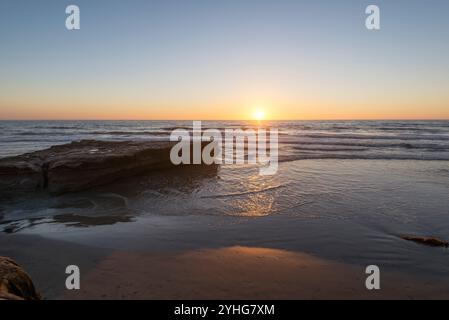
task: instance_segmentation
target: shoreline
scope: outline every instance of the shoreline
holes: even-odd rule
[[[117,190],[101,189],[102,198],[96,193],[83,194],[75,198],[64,198],[52,204],[44,203],[39,212],[37,205],[26,204],[24,211],[27,217],[16,224],[4,225],[13,233],[0,235],[0,242],[4,248],[0,255],[17,258],[19,263],[30,261],[44,261],[41,269],[44,284],[53,275],[46,273],[45,268],[51,268],[60,273],[58,282],[53,284],[57,290],[64,290],[65,267],[70,264],[86,264],[86,254],[88,265],[81,268],[89,271],[112,254],[117,255],[112,269],[120,269],[120,265],[129,265],[125,258],[131,253],[145,253],[143,257],[135,256],[134,260],[147,260],[150,265],[160,260],[159,256],[174,257],[183,253],[193,253],[219,249],[236,247],[261,248],[300,253],[329,262],[336,262],[349,266],[365,266],[373,264],[397,274],[410,274],[411,278],[436,279],[447,287],[447,249],[429,247],[402,239],[401,234],[446,239],[445,201],[423,208],[424,216],[418,215],[419,211],[407,213],[409,223],[404,223],[401,209],[397,215],[387,215],[392,209],[390,204],[387,211],[379,213],[376,205],[381,201],[386,204],[391,202],[389,189],[395,186],[402,187],[412,185],[410,172],[420,172],[420,166],[403,168],[397,163],[379,164],[367,163],[357,167],[347,162],[307,161],[292,163],[282,169],[280,178],[293,172],[301,173],[295,188],[273,189],[268,188],[257,189],[255,194],[219,199],[218,205],[203,211],[194,211],[206,204],[210,205],[210,195],[231,194],[221,189],[211,190],[210,186],[221,182],[215,178],[197,181],[187,177],[178,177],[177,182],[191,181],[182,185],[181,199],[192,199],[189,194],[196,189],[195,201],[187,206],[184,211],[175,211],[179,192],[158,203],[159,198],[145,193],[143,199],[133,196],[145,190],[159,190],[159,184],[153,178],[150,184],[143,184],[134,191],[126,183],[116,186]],[[315,177],[314,172],[319,172],[320,184],[316,185],[317,190],[326,190],[326,186],[339,187],[342,174],[350,181],[356,181],[355,189],[345,188],[337,198],[342,207],[336,208],[332,198],[327,199],[313,193],[304,203],[280,214],[272,213],[266,216],[244,216],[226,215],[217,207],[235,200],[237,205],[247,200],[257,200],[258,208],[250,207],[260,213],[264,211],[264,199],[272,199],[276,194],[280,202],[288,195],[290,199],[309,186],[310,179]],[[409,205],[417,208],[426,203],[423,199],[429,190],[426,184],[413,184],[412,188],[400,189],[417,195],[413,199],[408,196],[404,199],[415,202]],[[425,169],[434,173],[435,178],[429,186],[434,194],[444,194],[445,189],[433,187],[440,180],[444,184],[441,165]],[[12,239],[32,239],[36,236],[40,244],[29,249],[30,241],[23,240],[21,245],[12,246]],[[78,200],[88,195],[97,207],[88,207]],[[234,261],[229,252],[221,252],[222,260]],[[41,221],[29,219],[31,214],[48,218]],[[364,196],[374,189],[378,190],[376,198]],[[112,191],[119,192],[120,197],[103,197]],[[171,180],[167,187],[172,188],[175,177],[157,177]],[[388,178],[388,186],[382,176],[377,176],[381,169]],[[232,172],[223,170],[222,177],[233,177]],[[206,193],[198,192],[198,187],[206,183]],[[140,204],[141,211],[131,210],[136,202]],[[335,169],[340,173],[336,175],[322,174]],[[58,267],[48,266],[54,258]],[[421,217],[428,223],[423,228]],[[66,251],[73,251],[74,255],[66,255]],[[202,203],[198,204],[198,199],[207,199]],[[227,213],[235,213],[232,206]],[[292,184],[291,180],[285,180],[285,184]],[[421,181],[421,174],[414,179]],[[179,273],[178,269],[172,268],[174,273]],[[49,207],[57,209],[48,212]],[[59,297],[56,293],[50,297]]]
[[[415,299],[448,299],[447,249],[426,247],[404,238],[423,239],[429,237],[447,240],[447,163],[364,160],[310,160],[281,162],[279,174],[272,179],[259,177],[256,168],[224,166],[218,170],[175,168],[151,171],[147,176],[129,164],[137,153],[144,168],[155,160],[167,163],[154,153],[153,143],[121,142],[84,142],[69,162],[53,161],[73,149],[73,145],[38,152],[33,155],[50,155],[55,175],[50,175],[49,186],[75,186],[76,192],[53,193],[48,188],[3,202],[0,213],[4,233],[0,234],[0,255],[13,258],[29,272],[38,289],[46,299]],[[65,269],[69,264],[81,267],[82,287],[80,291],[68,292],[65,288]],[[367,265],[378,265],[381,269],[381,292],[368,292],[364,286]],[[99,170],[106,167],[126,177],[110,183]],[[86,166],[81,168],[87,178],[96,180],[86,186],[79,183],[78,154]],[[125,154],[105,152],[112,146],[126,146]],[[104,153],[103,161],[96,162],[97,155]],[[93,153],[86,156],[83,149]],[[128,178],[128,172],[137,173]]]

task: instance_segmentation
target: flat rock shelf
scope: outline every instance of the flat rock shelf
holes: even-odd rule
[[[108,141],[82,140],[66,144],[52,147],[47,149],[12,157],[0,159],[0,196],[11,196],[18,194],[43,191],[52,194],[60,194],[80,191],[107,184],[117,180],[150,172],[156,170],[168,169],[174,167],[170,159],[170,150],[176,142],[140,141]],[[219,166],[202,164],[197,166],[215,170]]]

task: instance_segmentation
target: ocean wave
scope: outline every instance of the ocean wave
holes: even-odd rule
[[[279,162],[286,162],[302,160],[412,160],[435,161],[449,161],[449,154],[445,155],[421,154],[379,154],[357,153],[346,154],[346,153],[339,154],[323,153],[301,153],[303,154],[298,154],[283,156],[279,157]]]
[[[78,130],[84,128],[81,126],[36,126],[32,128],[34,129],[38,129],[53,130]]]
[[[347,147],[349,151],[353,150],[368,149],[399,148],[406,149],[422,149],[432,151],[449,151],[449,144],[445,145],[441,144],[411,143],[376,143],[372,142],[370,143],[356,142],[352,143],[344,142],[335,142],[313,141],[301,141],[296,143],[292,142],[288,143],[293,146],[294,149],[323,149],[323,146],[328,147],[335,147],[336,149],[340,147]]]
[[[88,135],[125,135],[129,136],[136,135],[134,136],[149,135],[169,135],[169,132],[160,130],[150,131],[86,131],[79,130],[70,132],[52,131],[41,131],[31,132],[29,131],[17,133],[16,135],[23,136],[32,136],[53,135]]]
[[[300,150],[309,151],[318,151],[329,152],[338,151],[351,152],[355,152],[366,151],[370,149],[368,148],[362,148],[364,147],[356,148],[350,148],[334,147],[330,146],[326,147],[313,147],[307,146],[309,147],[303,146],[295,146],[294,149],[297,150],[302,151]]]
[[[357,132],[378,133],[387,132],[406,132],[435,134],[442,133],[448,133],[448,129],[443,127],[439,128],[434,128],[412,127],[369,127],[347,126],[330,126],[332,127],[321,128],[320,130],[324,131],[333,132],[342,132],[346,131]],[[318,131],[319,128],[315,127],[305,126],[301,126],[296,128],[291,128],[294,130],[298,130],[298,132],[305,131]]]
[[[98,131],[88,132],[88,134],[97,135],[134,135],[138,136],[143,135],[169,135],[169,132],[160,130],[156,130],[154,131]]]
[[[300,137],[320,139],[337,139],[360,140],[436,140],[449,141],[449,135],[425,135],[421,134],[401,135],[382,135],[360,134],[354,134],[322,133],[317,133],[313,134],[302,134],[297,136]]]
[[[381,131],[393,131],[391,132],[397,131],[401,132],[406,131],[411,131],[417,133],[432,133],[430,134],[437,133],[446,133],[448,132],[447,128],[430,128],[410,127],[379,127],[381,128],[376,128],[376,130]]]

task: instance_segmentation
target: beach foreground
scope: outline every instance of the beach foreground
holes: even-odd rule
[[[31,236],[10,236],[8,240],[9,245],[3,250],[11,253],[15,259],[21,262],[33,278],[44,299],[296,299],[448,299],[447,283],[404,273],[386,272],[382,274],[382,290],[368,291],[365,286],[365,270],[362,266],[344,264],[318,258],[308,254],[283,250],[239,246],[223,248],[175,252],[157,252],[102,250]],[[64,280],[63,265],[74,260],[81,262],[82,279],[81,289],[77,291],[69,291],[64,289]],[[0,239],[5,241],[5,236],[1,234]]]

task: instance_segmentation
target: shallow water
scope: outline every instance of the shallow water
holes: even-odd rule
[[[447,249],[425,247],[398,238],[405,234],[449,239],[449,122],[276,122],[281,134],[279,155],[282,161],[277,175],[261,176],[255,166],[222,166],[217,174],[174,170],[120,182],[94,190],[56,197],[37,195],[2,202],[0,206],[1,228],[4,232],[32,234],[106,248],[141,250],[176,250],[239,245],[276,248],[308,252],[314,255],[339,261],[364,265],[373,264],[435,276],[445,277],[449,271],[449,253]],[[11,122],[0,122],[2,133],[1,143],[4,156],[80,139],[165,139],[170,128],[190,126],[188,122],[28,122],[21,125]],[[208,123],[206,127],[248,126],[252,123]],[[34,142],[19,139],[32,133]]]

